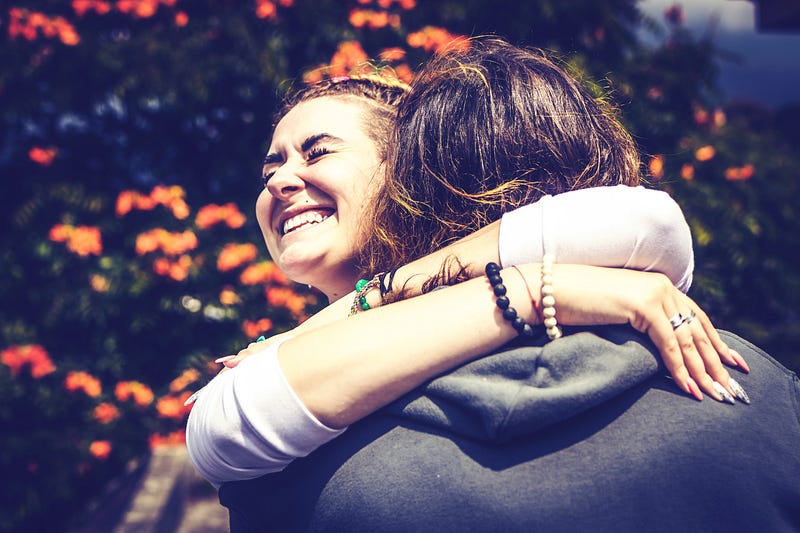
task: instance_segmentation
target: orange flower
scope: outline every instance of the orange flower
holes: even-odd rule
[[[45,349],[39,345],[19,345],[12,346],[0,352],[0,361],[10,368],[12,376],[16,377],[17,375],[24,366],[28,365],[30,369],[30,373],[33,378],[39,379],[51,373],[55,372],[56,368]]]
[[[94,398],[100,396],[102,389],[100,381],[95,377],[84,371],[70,371],[65,378],[65,387],[68,391],[73,392],[81,389],[87,396]]]
[[[434,26],[427,26],[416,32],[410,33],[407,37],[407,42],[411,47],[418,48],[422,48],[426,51],[432,51],[439,53],[452,49],[458,51],[464,51],[470,48],[469,41],[463,36],[452,34],[443,28]]]
[[[406,83],[410,83],[412,80],[414,75],[412,69],[406,64],[404,63],[395,67],[395,73],[399,79]]]
[[[708,161],[715,157],[716,153],[714,147],[710,145],[706,145],[696,150],[695,157],[698,161],[703,162]]]
[[[256,321],[245,320],[242,326],[242,329],[246,336],[250,338],[256,338],[272,329],[273,323],[269,318],[263,318]]]
[[[229,271],[255,259],[257,255],[257,248],[252,243],[238,244],[231,243],[226,245],[218,256],[217,265],[218,270],[222,272]]]
[[[119,418],[120,413],[117,407],[108,402],[103,402],[95,407],[93,414],[93,418],[101,424],[108,424]]]
[[[334,77],[348,75],[357,66],[367,61],[368,57],[361,44],[357,41],[347,41],[339,44],[337,50],[332,57],[330,64],[331,68],[330,75]]]
[[[184,390],[189,385],[195,382],[200,378],[200,374],[199,370],[192,368],[186,370],[179,376],[172,380],[169,386],[170,392],[175,393]]]
[[[713,124],[715,128],[719,128],[723,127],[726,123],[727,119],[725,113],[720,109],[716,109],[713,114]]]
[[[369,11],[362,9],[355,8],[350,11],[349,17],[349,21],[351,25],[355,28],[362,28],[366,23],[368,19],[368,15]]]
[[[392,48],[387,48],[381,51],[379,54],[380,59],[387,62],[398,61],[404,59],[406,55],[406,51],[399,47],[390,47]]]
[[[189,18],[187,14],[183,11],[179,11],[175,16],[174,19],[176,26],[180,27],[184,27],[188,24]]]
[[[106,460],[109,456],[112,450],[112,446],[110,442],[106,440],[101,440],[99,441],[94,441],[90,444],[89,448],[89,452],[97,459],[102,461]]]
[[[66,242],[69,238],[72,232],[73,227],[69,225],[57,224],[52,227],[49,233],[49,237],[52,241],[57,242]]]
[[[42,148],[44,147],[32,147],[28,153],[29,158],[33,161],[43,166],[49,166],[53,161],[58,152],[58,149],[54,147]]]
[[[70,46],[77,45],[80,41],[80,37],[75,29],[71,24],[61,17],[59,17],[54,21],[59,38],[63,44]]]
[[[79,226],[75,227],[67,243],[67,248],[72,251],[83,257],[90,255],[100,255],[102,252],[102,241],[99,227]]]
[[[115,396],[119,402],[125,402],[132,398],[136,405],[144,407],[151,404],[154,399],[154,395],[149,386],[137,381],[124,381],[117,383],[115,389]]]
[[[706,125],[709,121],[709,113],[704,109],[697,107],[694,111],[694,119],[696,124],[701,125]]]
[[[740,167],[731,167],[725,170],[725,178],[730,181],[742,181],[750,179],[754,175],[755,169],[752,164],[747,164]]]
[[[293,312],[294,313],[301,313],[305,308],[306,302],[304,298],[296,293],[291,288],[285,287],[271,287],[266,290],[266,298],[269,304],[276,307],[284,307]]]
[[[241,227],[246,222],[246,217],[242,214],[234,203],[229,203],[222,205],[210,204],[201,208],[198,212],[195,221],[199,229],[206,229],[220,222],[224,221],[227,226],[233,229]]]
[[[110,11],[111,7],[109,3],[101,0],[73,0],[72,5],[73,9],[78,16],[82,16],[91,9],[101,15],[108,13]]]
[[[166,435],[155,433],[150,436],[149,441],[150,449],[162,446],[173,446],[185,444],[185,430],[181,429],[178,429]]]
[[[99,256],[102,252],[102,241],[99,227],[62,225],[54,225],[49,232],[49,238],[55,242],[66,242],[67,247],[70,251],[74,252],[83,257],[91,254]]]
[[[228,306],[237,304],[241,302],[241,300],[237,294],[233,289],[229,287],[225,287],[220,293],[219,298],[221,304]]]
[[[182,421],[191,409],[191,406],[185,406],[184,404],[191,394],[191,393],[187,391],[178,396],[168,395],[159,399],[156,405],[156,409],[161,417]]]
[[[289,281],[288,277],[271,261],[263,261],[249,266],[240,274],[240,283],[247,285],[253,285],[261,283],[268,283],[287,284]]]
[[[664,174],[664,159],[663,155],[654,155],[650,160],[649,165],[649,170],[651,175],[654,179],[659,180],[663,178]]]
[[[681,177],[685,180],[690,180],[694,179],[694,166],[688,163],[682,166],[681,171]]]
[[[187,230],[182,233],[170,233],[166,232],[162,233],[163,239],[160,244],[164,253],[168,255],[179,255],[189,250],[192,250],[196,248],[198,244],[197,238],[194,232],[190,230]]]
[[[139,192],[127,190],[119,193],[116,203],[115,210],[117,216],[123,216],[131,211],[135,203],[136,198],[139,196]]]
[[[110,287],[110,282],[107,277],[97,274],[92,274],[89,280],[91,288],[96,292],[100,293],[104,293],[108,291]]]
[[[167,275],[175,281],[184,281],[188,276],[190,267],[192,266],[192,260],[190,256],[186,255],[182,255],[176,260],[178,261],[169,262],[167,271]]]
[[[274,19],[277,14],[277,7],[272,1],[268,0],[257,0],[256,13],[256,17],[264,19]]]

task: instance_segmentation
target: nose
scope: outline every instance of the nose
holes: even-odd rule
[[[267,188],[271,195],[281,200],[285,200],[300,191],[304,190],[306,185],[304,181],[289,165],[285,164],[278,168],[270,178],[267,183]]]

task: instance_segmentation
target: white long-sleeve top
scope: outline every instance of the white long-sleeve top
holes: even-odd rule
[[[580,190],[549,197],[504,215],[500,226],[499,251],[501,263],[506,267],[516,264],[539,262],[544,252],[554,254],[557,262],[626,268],[663,272],[680,290],[687,291],[692,280],[693,256],[690,230],[678,205],[666,193],[638,187],[615,186]],[[345,431],[326,427],[303,405],[287,381],[279,365],[277,354],[281,342],[276,342],[261,352],[245,359],[235,368],[217,376],[199,394],[188,419],[186,437],[189,454],[197,470],[215,486],[228,481],[250,479],[281,470],[294,459],[305,456]]]

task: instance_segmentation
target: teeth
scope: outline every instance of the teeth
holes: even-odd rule
[[[329,215],[323,215],[316,211],[307,211],[290,218],[284,222],[282,230],[284,235],[296,229],[301,226],[308,224],[314,224],[319,223],[328,218]]]

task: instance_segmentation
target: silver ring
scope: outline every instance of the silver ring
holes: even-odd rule
[[[669,318],[669,321],[674,330],[681,326],[684,322],[687,319],[680,313],[676,313],[676,314]]]
[[[677,313],[670,318],[669,320],[674,330],[678,329],[681,325],[691,323],[696,316],[695,312],[693,310],[687,315],[682,315],[681,313]]]

